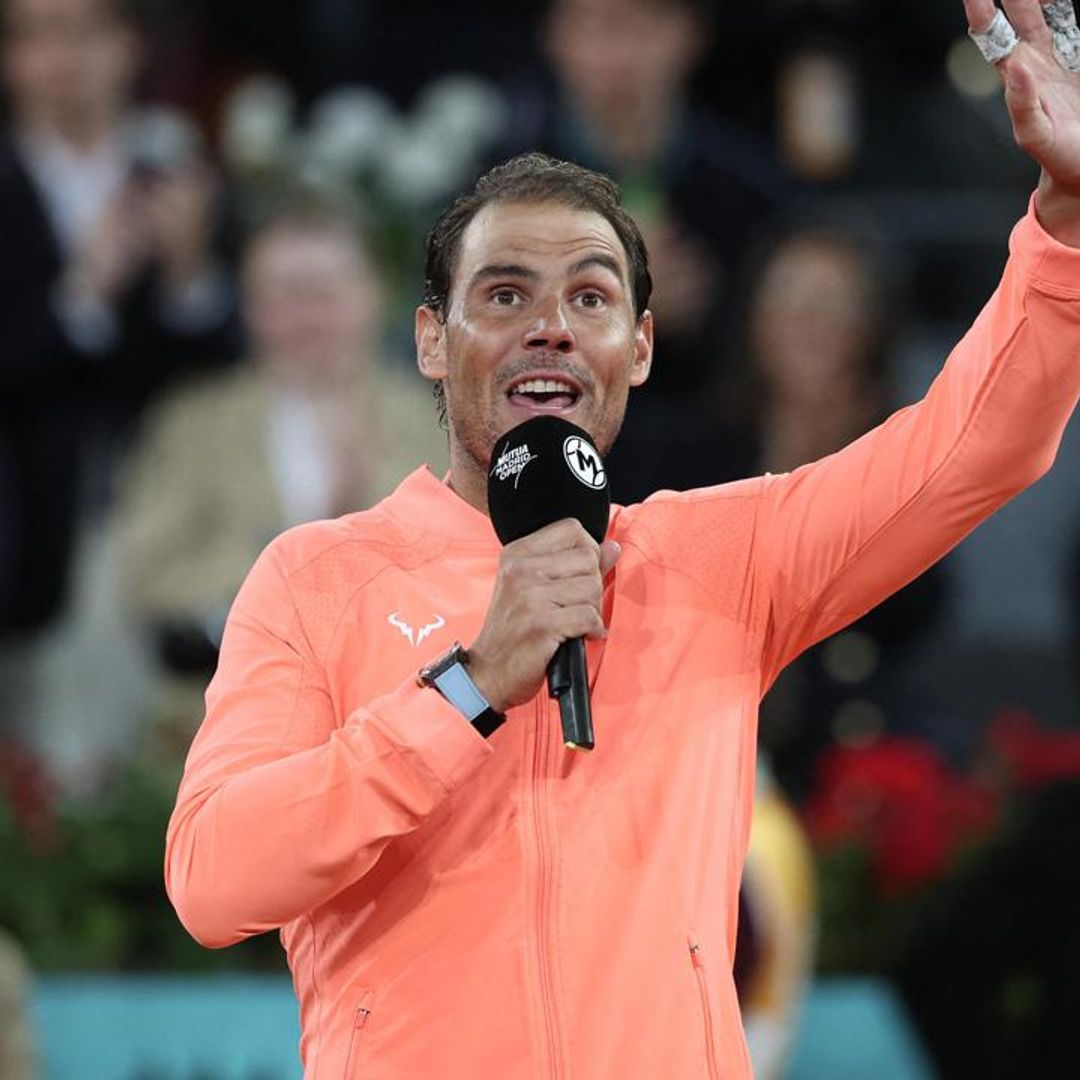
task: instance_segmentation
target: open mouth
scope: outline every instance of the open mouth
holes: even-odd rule
[[[572,408],[580,398],[581,392],[577,386],[561,379],[541,378],[527,378],[518,381],[511,385],[507,392],[508,398],[512,404],[522,407],[547,411],[560,411]]]

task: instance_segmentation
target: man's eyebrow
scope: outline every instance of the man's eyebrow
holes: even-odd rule
[[[470,288],[485,281],[502,278],[513,278],[531,280],[537,280],[539,275],[536,271],[519,264],[487,264],[474,273],[469,284]]]
[[[625,284],[622,268],[616,259],[610,255],[597,253],[586,256],[574,264],[570,269],[570,273],[574,275],[592,267],[597,267],[608,270],[621,284]]]

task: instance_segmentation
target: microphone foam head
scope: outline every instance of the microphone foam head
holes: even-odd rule
[[[610,504],[610,489],[602,459],[588,433],[561,417],[543,414],[516,426],[497,440],[489,467],[488,484],[488,506],[494,529],[501,542],[507,544],[563,518],[576,518],[597,542],[601,542],[607,530]]]

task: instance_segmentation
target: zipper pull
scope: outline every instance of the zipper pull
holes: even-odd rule
[[[370,991],[365,993],[357,1010],[354,1025],[355,1029],[360,1029],[365,1025],[371,1013],[371,1007],[374,997],[374,993]]]
[[[701,949],[700,943],[692,942],[688,945],[692,963],[695,968],[703,968],[703,963],[700,955]]]

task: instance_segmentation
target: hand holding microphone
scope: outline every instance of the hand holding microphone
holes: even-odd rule
[[[541,688],[547,670],[550,695],[559,699],[565,742],[578,748],[592,749],[593,739],[583,638],[601,638],[605,632],[602,617],[603,578],[618,558],[618,545],[603,541],[611,499],[602,463],[586,432],[558,417],[535,417],[500,438],[493,454],[489,479],[489,509],[497,535],[506,543],[485,624],[470,650],[470,675],[495,709],[500,710],[529,701]]]

